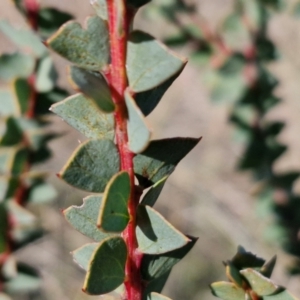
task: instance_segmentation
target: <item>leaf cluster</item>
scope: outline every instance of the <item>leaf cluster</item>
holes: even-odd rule
[[[232,259],[225,262],[224,263],[226,270],[226,274],[228,281],[215,282],[211,286],[212,293],[217,297],[224,300],[270,300],[280,299],[291,300],[295,300],[297,299],[284,288],[275,284],[270,278],[276,263],[276,256],[267,262],[251,253],[246,251],[243,247],[239,246],[237,254]]]
[[[0,298],[5,297],[4,293],[11,295],[18,293],[28,293],[40,288],[40,277],[37,271],[31,267],[17,261],[14,255],[15,251],[42,236],[43,232],[36,217],[24,207],[28,204],[41,204],[49,201],[57,195],[54,187],[45,181],[47,173],[34,171],[34,165],[44,162],[51,154],[47,142],[56,136],[45,127],[48,123],[46,117],[49,113],[48,108],[50,104],[60,100],[68,94],[57,86],[57,75],[52,61],[46,48],[32,29],[16,29],[8,21],[0,20],[0,30],[18,47],[19,51],[0,55],[0,79],[4,84],[4,88],[0,90],[0,126],[1,130],[0,141],[0,284],[2,293]],[[63,21],[71,16],[51,8],[39,10],[38,24],[39,28],[38,32],[45,36],[45,20],[55,28],[61,25],[59,16],[64,16]],[[25,18],[28,19],[28,13],[23,5],[23,1],[14,1],[17,6],[23,13]]]
[[[83,26],[73,20],[65,24],[47,40],[46,44],[53,50],[71,62],[69,73],[71,83],[78,93],[52,105],[51,110],[74,128],[86,136],[87,140],[80,144],[59,173],[59,177],[72,186],[94,194],[84,198],[82,207],[72,206],[64,210],[65,219],[77,230],[93,240],[93,243],[86,244],[73,252],[73,259],[87,272],[82,290],[91,295],[100,295],[112,292],[116,299],[120,299],[124,291],[125,267],[128,251],[123,235],[131,217],[128,208],[133,188],[145,194],[138,202],[136,221],[136,235],[138,246],[137,250],[141,256],[141,279],[143,283],[143,299],[168,299],[160,293],[174,265],[185,256],[196,242],[195,238],[184,235],[173,226],[157,211],[153,208],[167,179],[181,159],[197,145],[200,139],[196,138],[174,138],[151,141],[151,131],[146,118],[155,108],[168,88],[185,67],[186,60],[176,55],[149,34],[136,30],[130,32],[127,45],[126,69],[128,81],[128,86],[123,96],[126,107],[126,118],[128,137],[128,146],[134,157],[133,162],[134,172],[139,184],[133,187],[128,171],[120,169],[121,154],[115,140],[115,113],[117,108],[114,102],[107,74],[111,61],[110,37],[107,22],[106,1],[91,1],[97,15],[88,18]],[[127,1],[128,8],[137,8],[150,1]]]

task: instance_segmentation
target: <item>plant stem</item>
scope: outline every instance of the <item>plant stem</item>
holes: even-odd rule
[[[116,106],[115,116],[116,124],[116,139],[121,161],[121,170],[125,170],[129,173],[131,184],[131,193],[128,206],[128,210],[130,215],[130,220],[128,226],[122,234],[128,249],[128,255],[125,270],[125,283],[126,293],[124,296],[126,300],[141,300],[142,296],[142,287],[140,269],[142,254],[138,250],[138,246],[136,236],[136,210],[139,200],[135,193],[133,162],[134,153],[129,150],[128,145],[127,118],[127,111],[124,97],[124,93],[128,85],[127,81],[126,62],[126,52],[129,28],[134,12],[125,6],[125,0],[110,0],[107,2],[108,6],[110,43],[111,53],[111,66],[107,76],[111,90],[113,100]]]
[[[24,0],[24,4],[27,14],[27,18],[29,23],[32,28],[32,29],[36,31],[38,28],[38,15],[40,7],[39,2],[38,0]]]

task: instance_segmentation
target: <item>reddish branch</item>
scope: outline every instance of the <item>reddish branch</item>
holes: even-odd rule
[[[24,5],[27,15],[27,19],[32,29],[36,31],[38,28],[38,15],[40,7],[39,2],[38,0],[24,0]]]
[[[126,69],[126,52],[129,30],[130,25],[135,12],[127,7],[125,1],[107,0],[109,19],[108,21],[109,25],[111,60],[110,69],[106,75],[108,79],[111,90],[113,100],[116,106],[115,116],[116,124],[116,139],[121,161],[121,170],[125,170],[129,173],[131,182],[131,193],[128,208],[130,219],[128,226],[123,233],[123,237],[127,246],[128,254],[125,270],[125,285],[126,291],[125,300],[142,300],[142,287],[140,267],[141,263],[142,255],[138,250],[136,234],[136,211],[139,199],[135,192],[133,161],[134,154],[128,149],[127,115],[127,111],[124,97],[124,93],[128,85]]]

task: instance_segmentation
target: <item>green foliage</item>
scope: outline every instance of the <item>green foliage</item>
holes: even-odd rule
[[[185,59],[180,58],[148,34],[138,31],[133,31],[128,35],[127,48],[127,61],[122,62],[128,78],[128,86],[124,87],[119,100],[115,99],[116,93],[109,69],[113,69],[115,61],[111,58],[118,50],[110,47],[117,47],[109,39],[112,25],[105,0],[90,1],[97,14],[88,19],[86,29],[82,29],[80,23],[68,22],[48,39],[47,45],[77,66],[70,66],[70,78],[74,88],[82,92],[52,105],[51,110],[89,139],[80,145],[58,175],[72,186],[97,194],[86,197],[81,207],[72,206],[64,210],[64,216],[73,227],[96,242],[83,246],[73,252],[73,259],[87,272],[82,290],[91,295],[105,294],[114,291],[119,295],[128,289],[131,274],[126,266],[130,262],[133,251],[142,265],[137,271],[140,282],[133,283],[139,285],[145,281],[141,289],[143,299],[170,299],[159,294],[163,287],[174,265],[186,255],[195,243],[196,239],[183,234],[176,229],[158,212],[151,207],[155,204],[167,179],[181,159],[189,153],[198,143],[200,139],[194,138],[177,138],[154,141],[150,141],[151,135],[145,116],[154,109],[167,89],[181,72],[186,63]],[[150,1],[128,1],[125,8],[115,6],[122,19],[126,14],[122,9],[134,10]],[[125,132],[128,143],[124,149],[119,135]],[[138,198],[147,187],[151,187],[142,200]],[[133,170],[139,181],[139,185],[134,185]],[[123,71],[118,67],[118,81]],[[128,163],[134,167],[124,167]],[[135,239],[136,246],[132,244]]]
[[[25,208],[27,204],[40,204],[52,200],[56,195],[56,191],[50,184],[45,182],[46,173],[41,173],[34,171],[36,163],[44,162],[51,154],[47,144],[55,135],[49,132],[42,117],[49,113],[48,108],[51,104],[62,99],[67,93],[56,86],[57,76],[51,59],[46,48],[33,30],[29,29],[15,29],[9,22],[0,20],[0,30],[24,52],[18,52],[0,55],[0,78],[6,85],[0,91],[0,125],[1,129],[0,144],[0,258],[0,299],[10,299],[7,294],[16,296],[38,291],[41,285],[41,278],[37,271],[29,266],[17,262],[14,252],[41,237],[43,233],[35,216]],[[14,1],[17,7],[28,21],[30,18],[26,4],[22,1]],[[52,21],[58,11],[53,9]],[[38,19],[36,24],[44,26],[38,22],[42,21]]]
[[[269,262],[257,257],[250,252],[246,252],[244,248],[240,247],[239,246],[237,254],[232,258],[234,259],[225,262],[226,272],[229,282],[217,282],[212,284],[211,287],[212,293],[217,297],[224,300],[233,300],[256,299],[268,300],[277,299],[296,300],[296,298],[289,293],[286,289],[275,284],[270,279],[275,263],[275,258],[271,259]]]
[[[279,135],[286,124],[276,121],[272,122],[268,121],[268,116],[275,107],[282,101],[276,97],[275,90],[278,85],[277,79],[270,73],[268,64],[273,63],[280,59],[277,47],[269,36],[268,25],[272,19],[273,14],[285,10],[285,1],[235,0],[233,10],[224,18],[215,31],[211,29],[209,23],[203,17],[199,18],[194,7],[186,8],[180,0],[172,0],[159,4],[159,10],[173,25],[176,29],[176,35],[165,39],[171,46],[182,46],[188,43],[192,45],[191,49],[194,60],[204,71],[204,81],[208,88],[212,101],[229,103],[230,111],[229,120],[235,125],[235,135],[239,142],[243,142],[245,148],[237,164],[238,169],[242,171],[251,171],[254,179],[261,187],[256,193],[255,197],[259,200],[261,206],[268,207],[268,213],[275,222],[267,229],[265,235],[276,243],[281,243],[285,251],[297,257],[291,273],[298,273],[300,262],[300,242],[297,236],[300,228],[299,217],[300,208],[299,203],[299,195],[293,191],[293,184],[300,175],[288,171],[278,174],[275,170],[274,166],[277,162],[288,151],[287,146],[279,142]],[[299,0],[291,5],[291,13],[296,17],[299,10]],[[282,195],[280,201],[275,201],[278,194]],[[181,20],[192,20],[185,23]]]

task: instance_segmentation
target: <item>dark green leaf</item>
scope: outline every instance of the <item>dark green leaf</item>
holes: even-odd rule
[[[65,12],[60,11],[54,8],[43,8],[39,10],[38,15],[38,29],[39,33],[43,38],[47,38],[52,34],[62,25],[73,18],[73,16]]]
[[[164,94],[181,72],[183,70],[180,70],[180,71],[169,79],[158,86],[150,90],[144,92],[138,93],[135,95],[135,99],[136,103],[141,110],[144,115],[146,116],[150,114],[154,109],[160,101]]]
[[[32,91],[30,86],[27,80],[25,79],[16,79],[13,83],[13,87],[14,91],[20,110],[21,114],[23,114],[27,112],[28,110],[29,101],[31,96]]]
[[[126,0],[127,5],[134,6],[132,7],[138,8],[150,2],[152,0]]]
[[[110,113],[114,111],[115,107],[111,96],[110,89],[104,77],[101,73],[89,71],[75,66],[70,66],[70,78],[73,85],[75,89],[77,89],[83,93],[87,97],[91,99],[103,112]]]
[[[108,293],[114,290],[124,282],[125,278],[125,265],[127,258],[127,249],[126,245],[124,241],[121,237],[111,237],[101,242],[99,246],[95,251],[91,259],[83,287],[83,291],[91,295],[99,295]]]
[[[263,276],[270,278],[272,274],[273,270],[275,266],[277,257],[275,255],[274,257],[264,264],[259,271]]]
[[[154,206],[163,188],[165,183],[168,178],[168,176],[166,176],[154,184],[142,199],[141,204],[150,206]]]
[[[96,193],[102,193],[112,176],[116,174],[119,170],[119,154],[115,145],[112,141],[108,140],[97,139],[95,140],[89,140],[81,144],[77,149],[59,174],[60,179],[61,178],[71,185],[83,190]]]
[[[128,172],[122,171],[111,178],[106,187],[103,196],[98,219],[97,226],[106,232],[122,232],[126,227],[130,218],[128,210],[128,203],[130,196],[131,187],[130,178]]]
[[[3,131],[1,132],[0,141],[0,145],[7,146],[12,146],[17,144],[21,142],[23,137],[22,133],[15,118],[10,117],[6,119],[4,124],[3,125]]]
[[[242,276],[240,274],[238,269],[229,261],[230,262],[226,263],[226,274],[229,280],[239,287],[242,287],[243,283]]]
[[[46,43],[55,51],[70,61],[83,68],[94,71],[99,71],[105,68],[109,62],[109,42],[107,24],[100,18],[96,16],[87,18],[87,30],[83,29],[79,23],[72,21],[70,21],[61,27]]]
[[[197,145],[200,139],[192,138],[169,138],[171,139],[156,140],[151,142],[147,149],[142,153],[137,155],[134,159],[134,170],[138,178],[141,185],[145,187],[148,187],[159,181],[165,177],[173,172],[176,166],[180,161],[183,158]]]
[[[1,254],[7,251],[9,251],[8,238],[8,225],[9,227],[7,211],[5,204],[2,202],[0,202],[0,257],[1,255]],[[1,188],[1,184],[0,186]],[[1,201],[1,197],[0,199]]]

